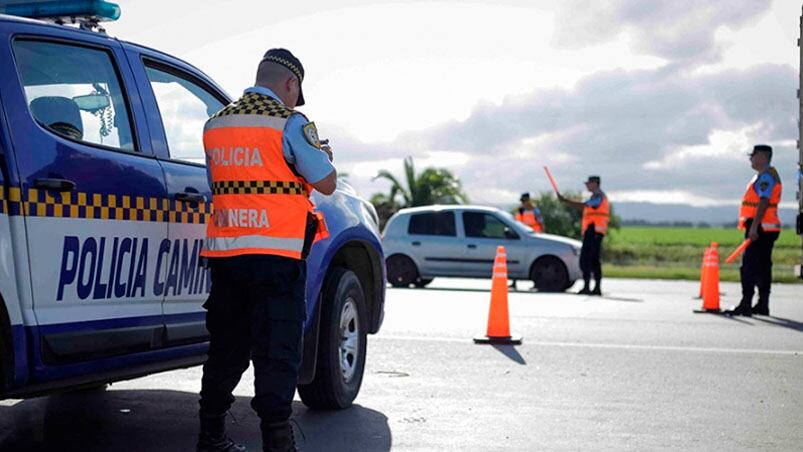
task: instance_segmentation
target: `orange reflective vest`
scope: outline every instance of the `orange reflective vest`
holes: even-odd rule
[[[525,209],[523,212],[520,210],[516,212],[515,217],[516,220],[530,227],[536,232],[544,232],[544,227],[538,220],[535,214],[534,210],[529,209]]]
[[[782,186],[780,178],[775,168],[770,166],[769,172],[776,182],[770,197],[768,206],[762,219],[761,226],[764,231],[769,232],[781,231],[781,222],[778,213],[778,206],[781,198],[782,190]],[[738,229],[746,229],[746,220],[755,218],[760,200],[758,193],[754,190],[754,185],[759,176],[757,173],[748,184],[740,206]]]
[[[586,205],[583,210],[582,225],[582,234],[584,234],[590,225],[594,224],[595,228],[595,232],[605,235],[607,232],[610,216],[610,208],[607,196],[603,194],[601,204],[595,208]]]
[[[295,112],[268,96],[256,93],[246,93],[243,97],[229,105],[208,120],[204,128],[203,141],[212,182],[213,213],[207,224],[207,237],[201,255],[207,257],[228,257],[247,254],[266,254],[301,259],[305,257],[301,252],[308,251],[317,227],[317,239],[326,236],[322,215],[314,212],[314,206],[309,198],[312,187],[288,165],[283,154],[283,131],[288,118]]]

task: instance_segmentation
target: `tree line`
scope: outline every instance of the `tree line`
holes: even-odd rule
[[[459,178],[447,169],[428,167],[416,173],[413,157],[408,156],[403,162],[403,176],[401,180],[387,170],[381,170],[372,180],[385,180],[391,184],[388,193],[376,193],[369,199],[376,209],[380,223],[380,229],[384,229],[387,220],[400,209],[438,204],[469,204],[469,199],[463,189]],[[580,237],[582,211],[571,209],[560,203],[552,192],[541,192],[532,201],[540,209],[545,222],[545,229],[547,233],[571,237]],[[612,207],[610,228],[619,229],[622,220],[613,213]],[[580,200],[583,194],[579,192],[565,192],[566,197]],[[512,214],[517,210],[517,205],[511,212]]]

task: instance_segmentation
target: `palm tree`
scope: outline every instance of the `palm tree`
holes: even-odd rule
[[[406,187],[392,174],[386,170],[381,170],[374,179],[385,179],[391,183],[391,188],[388,195],[376,200],[403,208],[436,204],[456,204],[468,202],[468,198],[463,191],[459,179],[448,170],[440,168],[425,168],[420,174],[416,175],[412,156],[408,156],[404,161],[404,173],[406,181]],[[400,195],[401,202],[396,201]]]

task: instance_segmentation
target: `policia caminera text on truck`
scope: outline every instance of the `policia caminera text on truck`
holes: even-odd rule
[[[0,170],[0,397],[25,397],[67,388],[91,386],[203,362],[208,343],[203,306],[211,286],[208,271],[199,264],[199,253],[212,206],[201,136],[205,120],[229,102],[229,97],[201,71],[169,55],[95,32],[0,14]],[[374,209],[346,186],[329,198],[313,197],[326,219],[330,237],[315,244],[307,260],[308,272],[304,354],[298,390],[305,404],[315,407],[346,407],[359,392],[365,362],[366,334],[377,332],[382,322],[385,286],[384,263]],[[69,19],[84,15],[83,26],[90,29],[103,11],[77,12],[53,11],[51,15]],[[44,12],[20,4],[4,7],[0,2],[0,11],[33,16]],[[90,7],[106,2],[63,2]],[[260,219],[237,218],[246,223]]]

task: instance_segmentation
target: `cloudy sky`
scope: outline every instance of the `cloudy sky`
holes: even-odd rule
[[[111,34],[172,53],[203,69],[233,96],[252,84],[256,65],[266,48],[289,47],[304,63],[307,74],[304,87],[308,104],[302,108],[334,146],[338,167],[364,196],[387,188],[371,179],[381,167],[401,174],[401,159],[411,154],[419,165],[444,166],[459,175],[473,202],[511,205],[522,191],[549,190],[541,166],[549,164],[563,189],[581,189],[584,176],[598,173],[613,201],[643,201],[704,206],[736,204],[752,174],[745,153],[754,143],[767,142],[776,148],[775,162],[786,185],[784,204],[793,207],[797,128],[796,94],[799,53],[797,46],[800,0],[593,0],[399,1],[335,0],[302,2],[118,0],[124,10],[121,21],[106,26]]]

